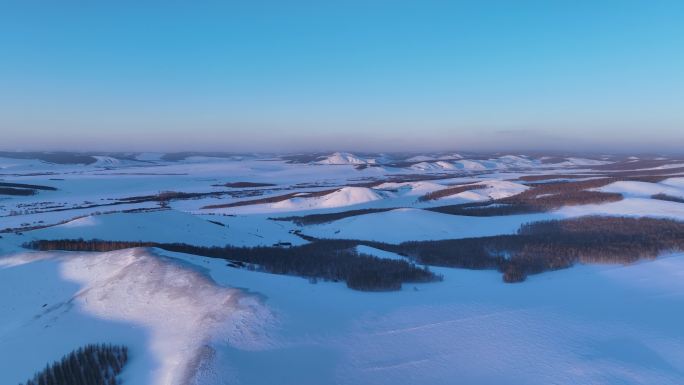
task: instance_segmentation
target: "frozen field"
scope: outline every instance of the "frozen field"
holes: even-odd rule
[[[25,248],[31,241],[76,239],[217,247],[229,246],[284,250],[330,239],[359,241],[352,255],[369,255],[399,263],[415,257],[376,248],[411,241],[444,241],[517,234],[521,225],[533,222],[593,216],[684,219],[684,171],[681,159],[643,159],[612,157],[440,154],[399,155],[334,153],[313,155],[235,155],[93,154],[91,164],[50,163],[37,159],[0,158],[0,383],[17,384],[74,349],[93,342],[128,345],[131,353],[120,379],[131,385],[306,384],[598,384],[619,385],[684,384],[684,276],[684,252],[675,248],[658,253],[658,258],[627,264],[576,263],[572,267],[532,274],[522,283],[505,283],[495,268],[474,270],[431,265],[427,267],[443,280],[429,283],[403,283],[400,290],[376,292],[352,290],[343,282],[266,271],[224,259],[170,251],[162,247],[132,248],[104,252],[40,251]],[[574,185],[570,193],[558,189]]]

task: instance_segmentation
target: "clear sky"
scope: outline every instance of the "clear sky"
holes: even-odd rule
[[[462,149],[469,150],[525,149],[677,151],[684,147],[684,1],[577,0],[365,1],[160,1],[0,0],[0,149],[131,150],[390,150]]]

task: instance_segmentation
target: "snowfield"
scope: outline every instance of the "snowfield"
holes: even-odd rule
[[[444,283],[416,285],[394,293],[359,293],[329,282],[312,285],[303,279],[226,268],[219,260],[164,252],[170,260],[136,249],[102,254],[23,255],[5,258],[0,273],[2,303],[6,310],[2,314],[0,369],[6,382],[15,384],[52,357],[68,351],[77,343],[104,340],[130,345],[135,357],[125,370],[123,379],[129,384],[271,384],[278,380],[304,384],[451,384],[454,378],[473,384],[547,384],[551,383],[678,384],[684,381],[684,338],[679,331],[684,315],[671,311],[684,305],[684,255],[680,254],[633,266],[586,266],[538,276],[521,285],[504,285],[495,272],[437,268],[445,277]],[[268,300],[264,303],[257,297],[229,287],[248,287]],[[43,277],[37,284],[20,284],[26,277]],[[272,324],[274,316],[281,320],[267,335],[263,329]],[[34,350],[20,349],[30,343]]]
[[[260,216],[235,217],[207,215],[202,216],[169,210],[137,213],[118,213],[90,216],[74,220],[67,223],[30,232],[26,236],[32,239],[73,239],[77,238],[130,241],[143,241],[165,243],[173,243],[183,240],[202,246],[223,246],[227,244],[238,246],[268,246],[281,242],[296,244],[304,243],[302,239],[288,232],[295,227],[288,222],[272,221]]]
[[[212,358],[213,344],[228,344],[243,349],[252,349],[265,342],[258,327],[270,319],[270,314],[257,297],[251,296],[239,290],[218,286],[196,267],[155,255],[144,249],[130,249],[116,252],[91,254],[86,253],[50,254],[34,253],[8,257],[1,260],[3,321],[1,329],[3,345],[0,368],[5,383],[19,383],[49,362],[77,347],[78,341],[106,341],[130,345],[140,363],[147,362],[149,366],[125,371],[126,384],[183,385],[199,377],[206,378],[212,374],[202,372],[212,367],[201,360]],[[26,283],[20,286],[15,279],[19,276],[42,280],[34,283],[38,288],[25,293]],[[125,324],[136,339],[129,338],[121,328]],[[90,318],[95,318],[96,330],[89,326]],[[22,349],[28,340],[33,349]],[[74,331],[63,335],[65,329]]]
[[[243,270],[209,268],[215,281],[254,288],[268,297],[267,304],[283,319],[279,330],[271,335],[272,345],[263,349],[243,351],[227,347],[218,354],[234,364],[236,383],[259,385],[279,382],[310,384],[452,384],[455,378],[464,383],[493,385],[504,384],[522,385],[582,383],[613,384],[678,384],[684,381],[684,338],[679,331],[684,314],[672,311],[684,303],[684,254],[675,254],[652,262],[627,266],[583,266],[533,277],[523,285],[507,285],[493,272],[439,268],[435,270],[446,277],[443,283],[410,286],[401,292],[385,293],[362,293],[351,291],[338,284],[309,284],[304,279],[247,272]]]
[[[515,233],[522,223],[555,218],[553,214],[540,214],[516,215],[497,217],[472,217],[452,215],[423,210],[406,208],[373,214],[355,216],[324,224],[308,226],[304,231],[305,234],[319,238],[344,239],[357,239],[390,243],[399,243],[407,241],[453,239]]]
[[[266,273],[221,259],[143,248],[97,253],[32,251],[22,246],[32,241],[66,239],[184,243],[195,246],[288,247],[307,244],[313,238],[377,241],[392,243],[469,238],[516,233],[523,223],[595,215],[684,219],[684,174],[681,159],[610,156],[536,156],[520,154],[357,154],[338,152],[330,154],[95,154],[83,156],[49,154],[3,154],[0,163],[0,231],[0,384],[17,384],[74,349],[90,343],[122,344],[129,347],[130,359],[121,376],[123,385],[332,384],[420,385],[427,384],[511,385],[586,384],[617,385],[683,385],[684,381],[684,254],[677,251],[631,265],[581,265],[529,276],[524,283],[504,284],[499,271],[429,267],[444,281],[421,284],[405,284],[396,292],[365,292],[348,289],[345,283]],[[563,205],[532,214],[485,216],[452,215],[427,210],[439,206],[493,201],[522,193],[540,183],[555,183],[609,177],[616,171],[619,180],[592,190],[622,195],[606,203]],[[383,259],[409,261],[408,257],[360,244],[355,251]],[[421,198],[426,195],[465,184],[483,187],[433,199]],[[656,193],[673,197],[675,201],[654,199]],[[643,171],[665,176],[643,178]],[[324,218],[307,222],[298,217]]]
[[[626,198],[621,201],[597,205],[568,206],[554,212],[554,214],[566,217],[576,217],[590,215],[629,216],[633,216],[638,217],[643,216],[663,218],[669,218],[679,220],[684,220],[684,204],[680,203],[641,198]]]
[[[461,198],[467,201],[482,201],[494,199],[500,199],[505,198],[519,194],[527,190],[528,187],[519,183],[497,180],[486,180],[486,181],[475,183],[477,185],[482,185],[486,188],[467,191],[444,198],[440,200],[445,200],[455,198]]]

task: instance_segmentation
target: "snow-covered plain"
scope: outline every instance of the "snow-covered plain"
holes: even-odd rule
[[[296,197],[279,202],[270,205],[270,208],[277,210],[292,211],[306,210],[324,208],[333,208],[356,205],[383,199],[383,196],[377,192],[365,187],[345,187],[320,197],[300,198]]]
[[[178,258],[206,264],[216,282],[256,289],[267,297],[266,303],[281,321],[265,348],[246,351],[226,346],[217,354],[233,365],[236,383],[261,385],[277,382],[308,384],[451,384],[455,381],[471,384],[564,384],[571,383],[604,384],[678,384],[684,381],[684,338],[679,330],[684,314],[672,310],[682,306],[684,299],[684,254],[663,257],[657,261],[629,266],[583,266],[533,277],[523,285],[504,284],[496,272],[449,269],[434,269],[445,276],[444,283],[415,285],[393,293],[361,293],[348,290],[341,284],[321,283],[313,285],[302,279],[212,267],[218,262],[175,254]]]
[[[143,385],[294,384],[617,384],[684,384],[684,338],[680,329],[684,319],[684,254],[674,254],[628,266],[581,266],[529,277],[523,284],[504,284],[498,272],[434,268],[444,282],[404,286],[401,291],[381,293],[351,291],[342,283],[322,282],[227,267],[226,261],[152,249],[131,249],[105,253],[39,252],[22,249],[23,243],[41,239],[74,238],[192,244],[202,246],[250,246],[299,245],[307,242],[296,233],[322,238],[359,239],[398,243],[411,240],[439,240],[515,233],[521,224],[539,220],[587,215],[648,216],[684,220],[684,203],[652,199],[656,193],[684,198],[684,177],[680,174],[657,183],[621,180],[598,189],[622,194],[626,199],[611,203],[565,207],[548,213],[491,217],[466,217],[423,210],[432,206],[485,201],[511,196],[530,188],[518,178],[527,175],[585,173],[612,162],[606,158],[538,158],[518,154],[469,157],[465,154],[359,155],[343,152],[313,157],[282,157],[275,155],[188,156],[173,160],[161,154],[98,154],[89,165],[49,163],[38,159],[0,158],[0,182],[45,185],[57,190],[37,190],[35,196],[0,195],[0,384],[18,384],[52,361],[87,343],[107,342],[128,345],[132,356],[122,375],[123,384]],[[359,209],[385,209],[303,227],[279,217],[340,212]],[[434,200],[420,200],[423,195],[465,183],[485,186]],[[404,260],[402,256],[365,246],[358,246],[359,253]],[[286,195],[285,199],[215,208],[206,207]],[[177,199],[157,199],[169,192],[196,194]],[[674,169],[683,162],[674,161],[657,169]],[[238,182],[250,182],[242,187],[227,187]]]

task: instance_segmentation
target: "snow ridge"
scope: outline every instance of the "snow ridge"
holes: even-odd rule
[[[75,253],[62,257],[61,274],[65,279],[79,283],[82,289],[75,295],[74,300],[82,310],[99,318],[136,324],[150,330],[149,349],[159,365],[152,370],[153,385],[184,385],[199,374],[197,369],[212,370],[194,364],[214,344],[230,344],[237,347],[252,349],[264,341],[258,327],[272,316],[257,299],[236,289],[222,287],[190,265],[168,258],[159,256],[146,249],[128,249],[119,251],[103,253]],[[38,257],[26,257],[23,263],[30,263]],[[20,263],[15,259],[12,264]]]

